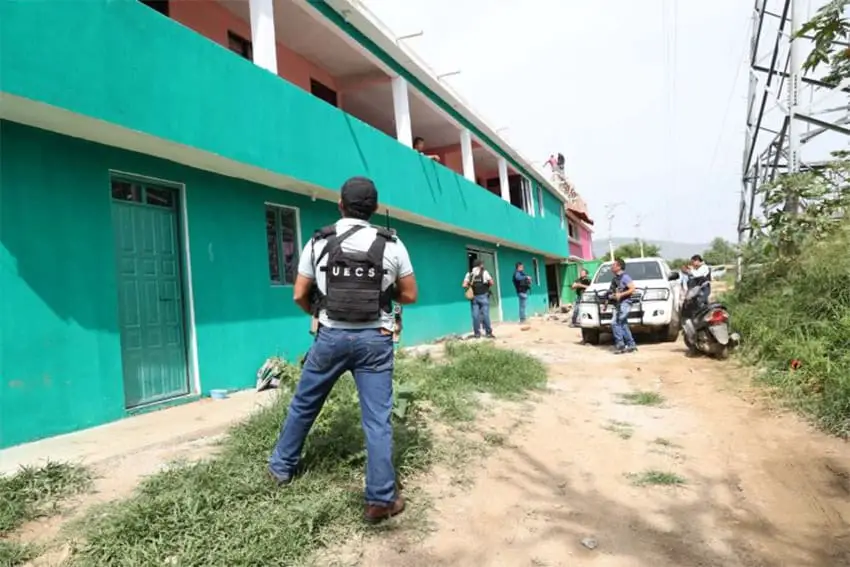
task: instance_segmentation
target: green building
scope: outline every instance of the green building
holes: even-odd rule
[[[542,313],[559,284],[546,277],[569,256],[564,196],[353,0],[148,1],[128,0],[0,0],[0,407],[0,448],[114,421],[128,415],[194,399],[214,389],[251,388],[256,370],[270,354],[296,359],[310,347],[309,320],[292,304],[292,287],[300,248],[316,229],[337,219],[338,187],[351,175],[366,175],[376,182],[382,201],[380,221],[395,227],[410,251],[420,286],[420,303],[405,310],[404,344],[470,330],[469,306],[459,285],[472,259],[482,257],[499,280],[493,320],[515,321],[519,309],[511,281],[515,262],[524,262],[534,281],[529,311]],[[426,139],[424,154],[411,149],[414,136]]]

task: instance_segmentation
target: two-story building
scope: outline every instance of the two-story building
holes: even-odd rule
[[[310,347],[309,321],[291,301],[300,250],[315,230],[337,219],[338,190],[345,179],[358,174],[373,178],[381,194],[380,222],[395,227],[410,251],[420,286],[420,303],[406,310],[403,342],[414,343],[469,330],[469,306],[459,285],[473,258],[482,258],[497,280],[492,315],[497,322],[517,319],[518,305],[511,281],[515,263],[523,261],[534,280],[530,310],[547,309],[546,265],[565,262],[570,253],[565,197],[355,0],[0,0],[0,429],[0,448],[79,429],[204,395],[212,389],[240,389],[252,386],[258,366],[271,354],[295,359]],[[422,136],[433,159],[412,149],[413,138]]]

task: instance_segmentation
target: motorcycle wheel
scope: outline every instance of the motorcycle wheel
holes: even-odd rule
[[[723,346],[717,353],[716,355],[715,355],[718,360],[724,360],[728,359],[730,352],[728,345],[727,346]]]

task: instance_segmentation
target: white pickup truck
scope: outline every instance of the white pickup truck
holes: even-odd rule
[[[666,261],[661,258],[652,258],[632,258],[624,259],[626,266],[625,271],[635,282],[635,290],[628,319],[631,329],[637,331],[649,331],[666,341],[676,341],[680,328],[680,320],[678,310],[681,287],[678,281],[679,273],[670,269]],[[599,344],[602,333],[610,333],[613,313],[613,304],[605,301],[613,278],[611,261],[600,265],[593,277],[590,287],[585,290],[578,306],[579,311],[578,319],[584,341],[591,344]]]

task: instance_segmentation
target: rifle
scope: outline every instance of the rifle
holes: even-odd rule
[[[394,343],[399,344],[402,330],[402,318],[403,308],[401,304],[393,300],[391,302],[391,307],[395,323],[394,327],[393,338]],[[387,209],[385,214],[386,216],[386,229],[396,236],[396,231],[391,227],[389,210]],[[397,286],[394,281],[388,291],[390,292],[390,297],[393,298],[397,295]]]

